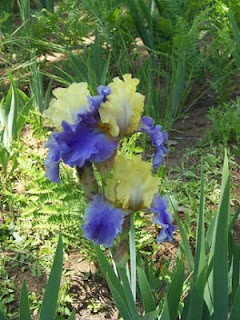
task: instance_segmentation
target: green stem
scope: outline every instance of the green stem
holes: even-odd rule
[[[130,229],[129,234],[129,238],[130,256],[130,261],[131,279],[131,288],[133,296],[134,302],[136,302],[136,254],[135,237],[135,233],[134,220],[134,216],[132,216],[131,219]]]

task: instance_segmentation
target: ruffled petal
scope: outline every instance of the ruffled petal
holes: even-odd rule
[[[150,208],[150,211],[155,214],[154,221],[155,223],[160,224],[162,228],[159,235],[157,239],[158,242],[167,241],[172,241],[173,233],[173,232],[176,228],[172,223],[172,218],[171,214],[167,212],[168,202],[166,198],[161,196],[157,193],[154,197],[152,204]]]
[[[62,125],[63,129],[63,132],[55,134],[55,138],[58,144],[61,155],[62,160],[67,164],[72,167],[77,166],[82,167],[87,160],[91,162],[100,162],[104,161],[110,157],[113,153],[117,147],[118,140],[112,138],[94,126],[88,125],[84,123],[80,122],[79,125],[71,125],[63,121]]]
[[[102,244],[108,247],[112,246],[113,242],[116,237],[122,230],[122,226],[126,212],[123,212],[121,209],[113,207],[112,204],[104,200],[103,196],[97,195],[88,205],[83,218],[84,223],[82,229],[86,238],[89,240],[93,240],[95,244]]]
[[[106,96],[106,102],[102,103],[99,111],[102,123],[108,126],[109,132],[113,137],[121,136],[133,132],[137,129],[144,106],[144,96],[137,92],[136,91],[136,87],[140,80],[132,78],[130,74],[127,74],[123,76],[124,81],[120,80],[119,77],[114,78],[112,83],[108,84],[111,90],[110,94]]]
[[[45,147],[49,149],[49,151],[47,157],[45,161],[46,171],[46,176],[50,181],[58,183],[60,182],[59,173],[60,152],[58,145],[54,137],[54,135],[51,135],[49,138],[48,142],[45,143]]]
[[[163,156],[168,152],[167,148],[164,146],[167,142],[168,140],[168,136],[166,130],[162,131],[162,127],[159,125],[154,126],[154,121],[151,117],[145,116],[143,118],[142,116],[138,129],[138,131],[146,133],[151,137],[152,143],[152,144],[155,148],[155,153],[153,157],[153,170],[157,170],[161,164],[163,160]]]
[[[73,83],[67,88],[57,88],[53,90],[53,94],[56,98],[52,98],[49,108],[43,113],[49,118],[50,118],[53,123],[56,127],[60,127],[63,120],[70,123],[74,123],[76,111],[80,113],[81,109],[86,110],[88,109],[88,102],[87,98],[90,94],[90,91],[88,89],[88,84],[84,82],[80,83]]]
[[[142,160],[140,155],[136,155],[131,158],[133,159],[128,159],[123,156],[116,156],[113,169],[113,178],[108,180],[106,185],[105,192],[106,198],[117,205],[121,206],[123,208],[129,208],[133,210],[144,208],[149,208],[152,202],[154,194],[158,191],[159,183],[159,179],[151,176],[151,164]]]

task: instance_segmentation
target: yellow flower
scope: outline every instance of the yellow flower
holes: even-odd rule
[[[73,124],[75,116],[76,111],[79,111],[83,108],[88,108],[88,102],[87,98],[90,94],[88,88],[88,84],[84,82],[79,83],[73,83],[67,88],[57,88],[53,90],[53,94],[56,98],[52,98],[49,108],[43,113],[49,118],[50,118],[53,123],[56,127],[60,127],[63,120],[67,121],[68,123]]]
[[[151,172],[152,166],[149,162],[142,161],[140,155],[135,155],[132,159],[128,159],[121,155],[115,158],[115,162],[113,168],[113,173],[114,177],[108,180],[106,186],[105,195],[108,200],[125,209],[130,209],[137,210],[143,208],[148,208],[150,207],[155,193],[158,192],[159,184],[159,179],[151,176]]]
[[[102,123],[107,125],[110,134],[115,137],[120,136],[133,132],[137,129],[144,106],[144,96],[136,91],[136,87],[140,81],[138,79],[132,78],[130,74],[125,74],[123,77],[124,81],[120,80],[119,77],[114,78],[112,83],[108,85],[111,89],[111,93],[107,97],[107,101],[101,104],[99,111]]]

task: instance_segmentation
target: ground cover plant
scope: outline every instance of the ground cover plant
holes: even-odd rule
[[[54,319],[88,319],[116,318],[131,319],[190,319],[238,319],[239,283],[239,224],[238,220],[240,195],[239,156],[239,103],[238,98],[240,34],[239,1],[187,1],[165,2],[138,0],[94,2],[89,0],[35,1],[0,1],[0,271],[0,319],[46,319],[46,311]],[[107,166],[111,167],[110,154],[119,159],[126,157],[133,165],[132,174],[141,155],[149,169],[153,162],[155,173],[151,180],[159,183],[159,192],[168,199],[168,210],[161,204],[161,211],[172,213],[173,221],[167,219],[162,227],[154,225],[151,218],[159,219],[163,223],[161,215],[157,216],[152,204],[150,212],[143,212],[142,206],[123,228],[125,232],[114,242],[116,246],[108,248],[116,234],[104,231],[101,237],[90,218],[94,205],[110,207],[99,197],[91,199],[101,185],[111,204],[111,210],[126,211],[130,209],[116,194],[118,208],[108,185],[121,183],[122,177],[114,178],[118,167],[106,174]],[[117,129],[116,112],[104,111],[93,115],[90,122],[84,113],[76,119],[69,111],[70,106],[80,107],[89,103],[92,111],[107,101],[106,107],[112,105],[141,105],[142,121],[130,134]],[[85,138],[79,141],[81,152],[91,145],[86,137],[96,134],[96,149],[102,148],[98,158],[94,148],[80,155],[73,147],[71,155],[64,147],[76,134]],[[106,159],[105,174],[98,164],[76,171],[66,165],[82,167],[86,160],[92,162]],[[158,244],[167,224],[171,231],[168,235],[174,241]],[[166,151],[163,146],[167,147],[168,153],[158,169],[161,153]],[[97,247],[86,237],[106,245],[107,249]],[[125,183],[130,195],[130,187],[137,175]],[[58,164],[61,184],[51,182],[45,177],[58,181]],[[131,89],[134,98],[128,100],[126,92]],[[59,285],[53,289],[52,282],[57,276]],[[145,96],[144,108],[135,95],[139,98]],[[62,108],[62,112],[53,116],[55,108]],[[87,82],[89,87],[81,88],[80,82]],[[165,131],[169,132],[169,140],[167,144]],[[67,121],[61,130],[61,120]],[[134,94],[136,82],[138,77],[139,83]],[[76,129],[71,121],[77,121]],[[117,157],[114,152],[118,143]],[[46,140],[49,152],[44,146]]]

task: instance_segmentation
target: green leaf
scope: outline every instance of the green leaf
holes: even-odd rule
[[[240,205],[235,212],[234,216],[233,216],[229,225],[229,231],[230,233],[237,219],[240,214]]]
[[[110,276],[107,271],[106,276],[106,278],[108,285],[113,297],[117,307],[123,319],[130,320],[135,320],[131,315],[129,311],[127,306],[126,301],[123,300],[121,294],[119,294],[119,287],[114,285]]]
[[[30,68],[31,70],[32,75],[31,88],[32,95],[34,96],[36,105],[41,113],[43,113],[44,105],[43,83],[42,77],[38,67],[38,63],[36,62],[36,58],[34,58],[33,62]]]
[[[131,288],[133,296],[134,301],[136,301],[136,261],[136,254],[135,237],[135,233],[134,220],[134,216],[132,216],[131,220],[131,224],[129,234],[129,241],[130,257],[130,261],[131,279]]]
[[[232,308],[231,311],[230,319],[228,320],[239,320],[240,308],[240,286],[239,284],[238,288],[235,298],[233,302]]]
[[[196,279],[198,275],[202,270],[202,269],[205,264],[206,255],[205,250],[205,239],[204,218],[204,186],[203,165],[203,158],[201,161],[201,182],[200,203],[200,211],[198,217],[197,229],[196,250],[195,262],[194,275],[195,279]]]
[[[204,288],[206,284],[207,274],[207,267],[206,267],[202,269],[202,270],[198,275],[198,276],[193,282],[192,280],[189,296],[190,296],[190,300],[188,308],[188,313],[187,320],[202,320],[204,302],[204,298],[203,294],[204,292]]]
[[[99,246],[95,246],[95,250],[98,261],[98,262],[103,273],[105,278],[107,279],[107,275],[110,280],[112,285],[117,288],[118,288],[118,293],[125,305],[128,306],[128,297],[126,297],[123,287],[120,281],[117,277],[111,266],[109,264],[102,251]]]
[[[24,280],[22,285],[20,297],[20,320],[31,320],[31,317],[29,304],[28,293],[25,280]]]
[[[9,153],[4,147],[2,149],[0,145],[0,163],[2,164],[4,172],[8,171],[7,170],[7,164],[10,158],[10,154]]]
[[[187,260],[189,269],[191,273],[194,269],[194,262],[191,249],[189,242],[189,235],[180,218],[179,218],[177,210],[175,205],[174,204],[174,198],[173,200],[171,196],[168,196],[169,200],[169,202],[172,208],[174,213],[174,217],[177,222],[177,224],[179,228],[181,237],[181,241],[180,248]]]
[[[63,245],[61,235],[59,238],[55,256],[52,268],[50,274],[48,282],[44,296],[40,312],[40,320],[55,320],[55,316],[59,291],[60,286],[61,278],[63,263]]]
[[[2,310],[0,309],[0,320],[7,320]],[[1,305],[0,307],[1,308]]]
[[[143,0],[128,0],[128,4],[129,10],[130,10],[133,17],[133,20],[135,24],[139,34],[144,43],[149,49],[153,48],[153,38],[151,25],[152,19],[148,9],[145,4]],[[144,18],[146,18],[146,16],[148,21],[149,31],[146,27],[144,23]]]
[[[132,318],[137,320],[140,319],[138,313],[133,296],[132,291],[130,286],[128,277],[126,272],[126,268],[118,268],[118,270],[122,283],[122,284],[126,298],[127,298],[128,308],[131,314]]]
[[[171,282],[167,290],[166,298],[165,303],[163,314],[166,316],[169,312],[170,318],[168,319],[172,320],[176,320],[179,304],[183,289],[184,277],[184,262],[182,259],[178,259],[177,263],[176,268],[172,276]],[[163,319],[165,318],[160,318]]]
[[[19,136],[24,125],[26,120],[26,118],[30,110],[32,109],[33,105],[33,99],[35,98],[30,98],[32,99],[29,99],[22,109],[18,117],[17,124],[18,132],[18,136]]]
[[[156,305],[154,300],[152,294],[148,280],[146,275],[144,271],[141,267],[138,266],[137,268],[137,272],[138,276],[140,289],[141,293],[141,296],[144,307],[144,309],[146,313],[151,312],[156,310]]]
[[[148,313],[143,316],[142,320],[155,320],[158,316],[159,312],[160,311],[156,310],[152,312],[150,312]]]
[[[68,320],[75,320],[75,311],[72,311],[71,315],[69,316]]]
[[[214,307],[213,320],[223,320],[227,319],[228,313],[228,226],[230,206],[230,176],[228,166],[228,160],[226,155],[223,168],[221,201],[217,220],[216,239],[215,237],[213,260],[213,293]]]
[[[232,27],[232,28],[234,39],[235,39],[238,50],[240,51],[240,32],[237,25],[236,21],[233,14],[232,10],[230,8],[229,13],[230,22]]]
[[[9,114],[8,115],[8,125],[9,139],[11,142],[11,139],[16,139],[17,135],[17,117],[19,106],[19,96],[17,88],[15,83],[11,75],[9,73],[9,78],[11,83],[12,91],[12,96]]]
[[[240,250],[239,246],[236,245],[233,238],[233,236],[230,231],[229,234],[229,261],[233,262],[230,270],[230,279],[232,286],[232,290],[230,298],[231,298],[230,304],[232,304],[234,299],[240,283],[239,278],[240,280]]]

